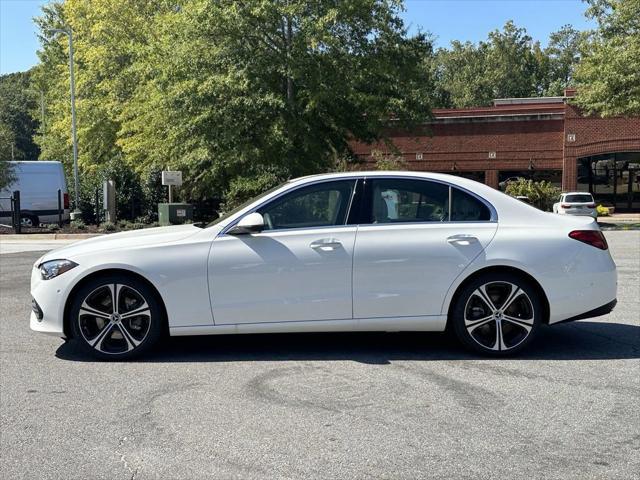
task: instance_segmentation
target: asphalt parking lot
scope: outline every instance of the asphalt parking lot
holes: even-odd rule
[[[61,340],[32,333],[27,325],[30,308],[29,273],[38,252],[9,253],[0,256],[0,396],[1,416],[0,477],[10,479],[150,479],[253,478],[334,479],[357,478],[435,478],[632,479],[640,476],[640,231],[605,232],[619,270],[618,305],[612,315],[546,328],[529,351],[517,359],[486,360],[466,352],[444,334],[323,334],[180,338],[166,340],[161,350],[136,363],[108,363],[92,361]]]

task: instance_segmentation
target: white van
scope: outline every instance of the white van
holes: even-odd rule
[[[63,165],[57,161],[14,161],[8,162],[14,166],[13,173],[15,180],[12,184],[0,191],[0,224],[11,224],[11,198],[13,191],[20,191],[20,218],[23,226],[37,226],[42,223],[57,223],[59,219],[58,214],[58,190],[61,190],[63,212],[62,219],[66,222],[70,219],[69,198]]]

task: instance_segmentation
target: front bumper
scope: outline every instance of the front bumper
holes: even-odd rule
[[[63,274],[58,277],[48,280],[43,280],[38,269],[33,266],[31,278],[31,291],[33,306],[30,318],[30,328],[34,331],[60,337],[64,337],[63,319],[64,311],[64,300],[68,286],[69,279]]]

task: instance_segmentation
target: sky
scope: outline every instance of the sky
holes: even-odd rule
[[[546,45],[549,34],[566,24],[571,24],[578,29],[592,28],[595,24],[584,17],[585,4],[580,0],[405,0],[405,9],[402,16],[411,33],[419,30],[431,32],[435,37],[437,46],[446,47],[453,40],[476,42],[485,39],[490,31],[501,28],[509,19],[513,20],[517,26],[526,28],[530,36]],[[0,74],[27,70],[37,63],[36,51],[39,46],[34,25],[32,19],[39,14],[41,5],[48,3],[48,0],[0,0]]]

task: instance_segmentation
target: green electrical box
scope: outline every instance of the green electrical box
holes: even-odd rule
[[[184,203],[160,203],[158,206],[159,223],[161,226],[165,226],[184,223],[193,221],[193,205]]]

